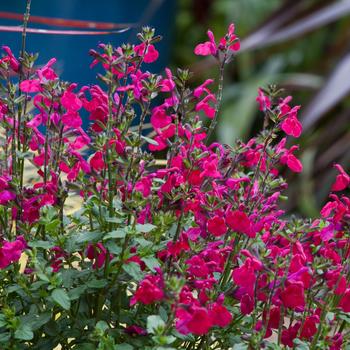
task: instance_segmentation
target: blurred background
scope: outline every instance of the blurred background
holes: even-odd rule
[[[158,47],[161,59],[153,69],[159,72],[166,66],[175,67],[190,67],[197,79],[194,84],[218,75],[215,60],[194,56],[193,49],[197,43],[206,40],[206,31],[210,27],[218,38],[224,34],[229,23],[235,22],[237,35],[241,38],[241,50],[226,70],[223,105],[215,137],[222,142],[232,145],[238,137],[246,140],[262,128],[262,114],[258,112],[255,100],[258,88],[274,83],[285,89],[285,95],[294,95],[293,103],[302,105],[300,117],[305,131],[298,141],[300,148],[299,156],[304,164],[304,171],[298,175],[285,174],[289,183],[287,209],[291,212],[313,217],[317,215],[327,196],[336,173],[332,166],[336,162],[341,163],[346,170],[350,170],[350,58],[350,0],[139,0],[135,1],[119,0],[32,0],[30,27],[55,32],[42,34],[28,33],[27,50],[33,52],[40,51],[39,63],[44,63],[52,57],[58,57],[58,66],[64,79],[79,82],[83,84],[94,82],[95,72],[86,68],[92,60],[86,53],[100,42],[111,42],[116,45],[126,42],[135,42],[135,34],[141,25],[153,25],[164,38]],[[26,0],[0,1],[0,26],[13,26],[22,24],[21,18],[13,15],[15,13],[23,15]],[[0,43],[10,45],[17,54],[20,48],[20,33],[0,32]],[[87,32],[79,35],[65,32],[66,30]],[[131,27],[126,33],[115,33],[126,27]],[[88,31],[101,31],[88,35]],[[58,17],[61,21],[51,21]]]

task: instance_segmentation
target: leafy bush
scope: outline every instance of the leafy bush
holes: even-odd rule
[[[116,47],[101,44],[98,51],[92,51],[93,65],[102,65],[105,73],[98,76],[105,86],[85,86],[77,90],[77,85],[59,80],[53,68],[55,58],[39,69],[34,69],[35,55],[24,53],[18,60],[7,46],[0,62],[1,87],[0,112],[1,129],[0,223],[1,235],[0,260],[0,348],[5,349],[52,349],[59,345],[64,349],[249,349],[293,347],[300,349],[339,349],[349,343],[350,302],[349,267],[350,242],[349,225],[350,198],[333,194],[321,213],[322,218],[314,221],[284,217],[278,201],[286,199],[280,193],[288,186],[278,172],[285,165],[294,172],[302,172],[302,165],[295,155],[297,145],[287,149],[285,134],[299,138],[302,128],[297,116],[299,106],[290,106],[291,97],[281,98],[276,88],[260,89],[257,100],[264,116],[262,133],[247,143],[237,141],[234,147],[207,142],[218,120],[224,68],[240,47],[232,24],[217,44],[212,32],[208,30],[208,41],[197,45],[194,53],[216,57],[220,73],[216,95],[210,90],[213,80],[209,80],[192,90],[187,87],[190,74],[187,70],[167,71],[164,77],[141,69],[159,58],[154,45],[159,39],[151,28],[143,28],[139,45]],[[343,191],[349,186],[350,178],[338,164],[339,173],[331,191]],[[67,198],[76,194],[83,200],[79,210],[69,214],[66,209]],[[36,166],[38,177],[34,182],[26,181],[25,165],[28,161]],[[83,117],[92,121],[89,135],[81,127]],[[155,159],[154,154],[161,151],[166,153],[166,162]],[[203,126],[200,115],[211,120],[208,129]]]

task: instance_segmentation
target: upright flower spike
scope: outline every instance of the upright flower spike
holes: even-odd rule
[[[266,110],[271,108],[271,102],[270,98],[266,95],[265,94],[261,88],[259,88],[258,91],[258,95],[256,98],[256,100],[259,104],[259,110],[262,111],[266,111]]]
[[[219,40],[219,45],[216,44],[214,35],[212,31],[208,29],[207,35],[210,40],[199,44],[195,47],[194,52],[196,55],[207,56],[211,55],[213,56],[217,56],[219,50],[223,51],[227,50],[232,51],[238,51],[240,48],[240,43],[238,37],[234,33],[234,28],[235,30],[234,24],[230,24],[228,30],[227,34]]]

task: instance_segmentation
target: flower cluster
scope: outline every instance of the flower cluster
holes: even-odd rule
[[[350,244],[350,198],[340,193],[350,186],[350,177],[339,164],[334,165],[338,172],[328,202],[323,208],[319,220],[303,220],[288,216],[278,205],[287,186],[280,174],[285,167],[298,174],[304,168],[297,156],[298,145],[287,145],[287,137],[299,138],[303,129],[297,115],[300,107],[292,105],[290,96],[282,98],[274,88],[260,89],[256,99],[263,118],[263,129],[259,135],[245,143],[239,140],[232,146],[208,142],[219,115],[224,67],[240,48],[232,23],[217,44],[213,33],[208,31],[209,41],[197,45],[193,53],[199,55],[213,55],[221,67],[218,87],[211,78],[191,89],[188,70],[171,71],[167,68],[164,76],[151,73],[143,67],[155,61],[159,55],[155,45],[159,39],[149,27],[139,34],[140,44],[117,47],[101,44],[97,51],[91,49],[92,67],[100,64],[105,72],[98,77],[104,85],[77,86],[60,80],[54,69],[55,58],[39,69],[34,68],[35,55],[25,54],[18,60],[6,46],[0,64],[0,74],[4,88],[0,100],[0,126],[4,136],[0,141],[0,278],[4,281],[0,293],[0,347],[6,349],[17,343],[23,348],[53,348],[59,344],[66,349],[92,349],[133,348],[164,349],[293,348],[297,347],[340,349],[349,344],[350,280],[349,268]],[[82,205],[71,214],[66,209],[71,195],[79,198]],[[37,170],[35,179],[27,181],[25,175],[27,161]],[[83,119],[91,121],[89,131],[82,129]],[[18,262],[21,254],[25,256],[24,262]]]

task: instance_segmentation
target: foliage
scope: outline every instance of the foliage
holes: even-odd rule
[[[208,141],[218,121],[225,64],[233,59],[240,46],[232,24],[227,32],[217,43],[212,32],[208,30],[208,40],[196,46],[195,54],[214,57],[218,64],[220,75],[217,94],[211,91],[212,80],[207,80],[192,90],[188,87],[189,71],[178,69],[175,73],[167,68],[165,77],[151,73],[142,68],[158,59],[154,30],[145,27],[139,35],[140,45],[132,46],[127,44],[117,48],[103,44],[91,52],[93,65],[102,65],[105,72],[98,77],[104,85],[78,86],[60,80],[54,71],[55,58],[39,69],[33,69],[37,56],[23,52],[18,60],[7,46],[0,62],[1,90],[0,119],[3,136],[1,141],[0,212],[1,241],[0,246],[0,348],[5,349],[52,349],[59,345],[64,349],[245,349],[295,347],[301,349],[340,349],[348,343],[350,301],[349,266],[350,242],[349,225],[350,199],[333,194],[321,213],[322,218],[314,221],[284,217],[279,205],[286,183],[279,173],[284,165],[297,174],[304,168],[296,156],[297,146],[286,147],[286,135],[298,138],[302,129],[297,115],[299,107],[290,105],[291,97],[281,98],[276,88],[260,89],[257,98],[263,117],[263,131],[246,143],[238,140],[233,147]],[[334,193],[349,188],[350,176],[337,164],[338,175],[332,189]],[[71,215],[67,213],[65,204],[68,197],[77,193],[83,200],[81,207]],[[25,181],[25,164],[27,160],[36,166],[38,177],[32,184]],[[164,166],[154,159],[154,153],[160,151],[167,152]],[[88,135],[82,128],[82,117],[92,121]],[[205,128],[200,116],[211,121]],[[138,116],[139,124],[134,126],[133,122]]]

